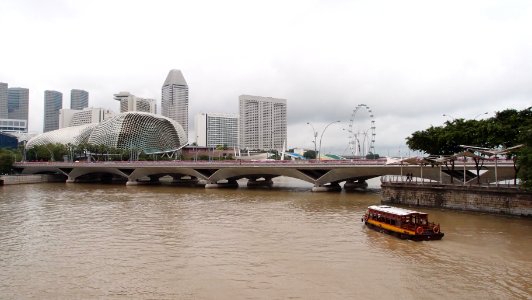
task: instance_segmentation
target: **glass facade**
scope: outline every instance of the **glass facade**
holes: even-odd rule
[[[48,90],[44,92],[44,121],[43,132],[46,132],[54,130],[59,129],[59,112],[62,107],[62,93],[55,91]]]

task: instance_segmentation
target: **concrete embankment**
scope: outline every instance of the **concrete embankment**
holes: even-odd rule
[[[64,182],[66,178],[65,176],[49,174],[36,174],[34,175],[4,175],[0,176],[0,185],[28,184],[33,183],[56,182]]]
[[[502,187],[464,186],[450,185],[398,183],[383,182],[381,186],[382,202],[389,204],[400,204],[414,206],[437,207],[461,210],[504,214],[509,215],[532,217],[532,193],[514,188]]]

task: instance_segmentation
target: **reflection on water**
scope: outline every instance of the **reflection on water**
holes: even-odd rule
[[[445,236],[442,241],[424,242],[405,241],[367,229],[360,221],[366,207],[379,202],[379,193],[311,193],[306,183],[282,179],[276,181],[276,188],[219,190],[165,186],[135,186],[80,184],[45,184],[4,186],[0,195],[0,298],[131,298],[184,299],[285,298],[317,299],[390,298],[526,299],[531,297],[532,243],[532,221],[528,219],[432,209],[426,209],[431,219],[441,223]]]

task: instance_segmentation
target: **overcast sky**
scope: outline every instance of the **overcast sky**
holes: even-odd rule
[[[311,122],[320,133],[327,124],[336,120],[343,122],[329,126],[322,140],[324,152],[344,153],[348,143],[348,129],[352,111],[360,104],[367,104],[375,114],[377,153],[396,155],[399,150],[406,152],[405,138],[414,131],[441,124],[448,119],[443,114],[456,118],[490,117],[497,111],[509,108],[523,109],[532,105],[532,1],[426,1],[343,1],[339,0],[319,1],[276,0],[262,1],[214,1],[50,0],[0,0],[0,80],[12,87],[30,88],[30,131],[42,132],[44,89],[62,91],[64,108],[70,107],[70,89],[77,88],[90,91],[89,106],[110,108],[118,112],[118,102],[113,100],[113,93],[128,91],[138,96],[160,99],[162,85],[170,68],[181,69],[189,86],[189,118],[192,131],[193,117],[197,112],[219,112],[238,113],[238,95],[247,94],[288,99],[288,143],[290,147],[313,148]],[[355,126],[364,130],[370,125],[360,112]]]

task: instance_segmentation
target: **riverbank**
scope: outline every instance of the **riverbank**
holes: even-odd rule
[[[382,182],[381,187],[381,191],[382,203],[391,204],[398,204],[427,207],[444,208],[460,210],[493,213],[518,216],[532,217],[532,193],[512,187],[500,186],[477,186],[475,185],[467,186],[447,184],[423,183],[401,182]]]
[[[0,185],[4,185],[27,184],[38,183],[53,182],[65,182],[65,177],[60,175],[48,174],[33,174],[31,175],[4,175],[0,176]]]

